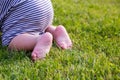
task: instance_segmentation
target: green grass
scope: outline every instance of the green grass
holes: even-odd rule
[[[30,52],[23,52],[25,51],[17,52],[9,52],[7,49],[0,46],[0,80],[120,80],[120,0],[52,0],[54,8],[55,14],[54,25],[63,24],[66,28],[73,42],[73,49],[71,50],[66,50],[64,51],[58,48],[54,45],[53,46],[51,50],[49,56],[48,54],[45,60],[44,60],[33,63],[29,57],[30,56]]]

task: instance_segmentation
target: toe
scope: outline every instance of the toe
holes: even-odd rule
[[[59,46],[63,49],[67,49],[67,46],[65,42],[61,42],[60,44],[59,42]]]
[[[31,56],[33,61],[35,61],[37,57],[36,54],[32,54],[32,56]]]
[[[72,44],[71,44],[67,46],[67,49],[72,49]]]

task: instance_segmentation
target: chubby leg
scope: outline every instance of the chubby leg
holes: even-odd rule
[[[61,25],[60,25],[56,27],[52,26],[48,26],[48,29],[47,27],[46,31],[51,33],[52,34],[55,41],[58,47],[61,47],[63,49],[68,49],[72,48],[72,42],[65,28]]]
[[[47,33],[45,33],[41,35],[33,35],[25,33],[26,34],[21,34],[17,36],[14,38],[13,39],[10,43],[9,46],[10,49],[17,50],[25,50],[30,51],[28,50],[33,50],[33,51],[31,55],[32,59],[35,60],[40,59],[46,56],[46,55],[50,50],[52,43],[52,38],[53,38],[51,34],[52,33],[45,32]]]

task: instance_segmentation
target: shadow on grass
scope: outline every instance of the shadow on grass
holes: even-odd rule
[[[4,65],[13,64],[16,62],[22,62],[20,61],[28,60],[29,62],[33,62],[31,58],[31,52],[33,51],[11,51],[7,49],[9,48],[5,47],[3,47],[0,43],[0,65]],[[57,49],[57,47],[54,42],[52,47],[56,47]],[[1,41],[0,40],[0,42],[1,42]]]
[[[15,62],[16,61],[20,61],[26,58],[29,58],[31,61],[31,52],[23,51],[11,51],[6,48],[8,47],[3,47],[1,43],[2,43],[1,38],[0,36],[0,64],[6,65],[4,64],[8,65],[6,64],[11,64]],[[0,35],[1,37],[1,32]]]
[[[8,48],[7,47],[3,47],[1,43],[2,43],[0,39],[0,65],[4,65],[13,64],[16,62],[20,62],[26,60],[30,61],[28,62],[33,62],[31,58],[31,52],[33,51],[14,51],[16,50],[12,51],[8,50]],[[55,47],[59,49],[61,48],[58,48],[55,43],[56,42],[54,42],[52,47]],[[1,36],[0,38],[1,40]]]
[[[9,51],[6,47],[2,48],[4,47],[0,48],[0,66],[1,64],[4,65],[13,64],[15,62],[19,62],[25,60],[23,59],[28,59],[32,61],[30,55],[31,52],[21,51]],[[0,45],[0,47],[1,47],[1,46]]]

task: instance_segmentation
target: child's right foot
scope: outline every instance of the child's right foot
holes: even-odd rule
[[[63,26],[62,27],[61,25],[57,27],[54,32],[54,38],[57,44],[57,46],[62,48],[63,49],[71,49],[72,47],[72,42],[66,30]]]
[[[41,36],[38,40],[38,41],[33,51],[31,56],[33,61],[44,58],[45,57],[48,52],[49,54],[50,49],[52,45],[53,36],[49,33],[47,32],[42,35]]]

